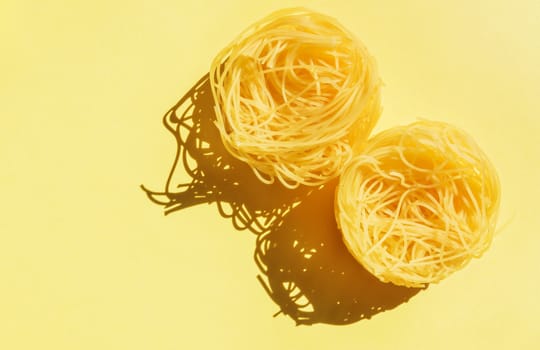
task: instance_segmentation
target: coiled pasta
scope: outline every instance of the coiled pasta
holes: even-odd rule
[[[278,11],[252,25],[216,56],[210,68],[210,80],[216,105],[217,125],[226,148],[234,156],[248,163],[263,182],[270,183],[277,177],[285,186],[293,188],[301,184],[314,186],[322,184],[339,175],[343,166],[352,156],[352,142],[360,143],[366,139],[380,116],[380,80],[374,60],[360,41],[333,18],[301,8]]]
[[[456,127],[442,122],[419,121],[409,125],[391,128],[378,134],[368,141],[360,154],[349,163],[341,176],[336,193],[335,209],[337,221],[348,249],[363,266],[381,280],[399,285],[418,287],[439,281],[463,267],[474,257],[480,257],[490,245],[495,228],[500,199],[500,186],[498,176],[491,162],[471,137]]]

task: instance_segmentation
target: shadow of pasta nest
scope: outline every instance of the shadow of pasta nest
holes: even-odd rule
[[[162,206],[166,215],[199,204],[215,202],[220,216],[230,219],[237,230],[247,230],[257,235],[254,259],[261,273],[257,277],[270,297],[280,308],[276,315],[285,314],[299,324],[325,323],[330,324],[349,324],[393,308],[405,302],[418,293],[421,289],[401,287],[379,281],[362,267],[349,253],[343,243],[335,222],[333,204],[336,181],[317,187],[300,187],[293,190],[276,183],[269,185],[260,182],[248,165],[231,156],[224,147],[215,123],[214,102],[207,74],[163,116],[163,123],[176,139],[177,151],[163,191],[153,191],[143,186],[143,190],[153,202]]]

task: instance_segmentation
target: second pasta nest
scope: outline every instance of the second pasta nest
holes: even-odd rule
[[[470,136],[454,126],[442,122],[420,121],[409,125],[395,127],[382,132],[370,139],[361,153],[348,164],[341,176],[336,195],[336,217],[343,234],[344,241],[353,256],[380,280],[410,287],[420,287],[430,283],[438,282],[466,265],[472,258],[481,256],[491,243],[499,207],[500,189],[498,176],[490,161]]]

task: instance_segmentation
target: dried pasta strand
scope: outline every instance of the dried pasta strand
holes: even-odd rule
[[[336,218],[345,243],[352,254],[363,266],[382,281],[412,287],[419,287],[438,282],[465,266],[474,257],[480,257],[490,246],[495,229],[500,201],[500,184],[496,170],[485,154],[471,137],[461,130],[447,123],[423,120],[408,125],[391,128],[376,135],[370,139],[348,165],[341,176],[336,193]]]
[[[214,98],[216,102],[216,123],[225,146],[232,155],[248,163],[263,182],[271,183],[276,178],[286,186],[293,188],[300,184],[316,186],[338,176],[343,166],[352,156],[352,142],[360,143],[366,140],[380,115],[380,81],[374,59],[359,40],[333,18],[302,8],[293,8],[275,12],[250,26],[216,56],[211,65],[210,78]]]

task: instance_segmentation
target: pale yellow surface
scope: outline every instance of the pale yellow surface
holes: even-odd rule
[[[540,195],[540,104],[540,4],[537,0],[491,1],[276,1],[262,4],[254,1],[0,1],[0,188],[2,211],[0,222],[0,349],[508,349],[537,349],[540,343],[540,246],[538,202]],[[161,207],[149,201],[138,185],[162,190],[177,145],[161,123],[161,116],[207,72],[213,56],[243,28],[273,10],[290,5],[304,5],[333,16],[358,35],[375,56],[386,85],[382,92],[384,109],[378,130],[422,117],[455,123],[473,135],[499,169],[503,191],[501,223],[508,222],[484,257],[439,284],[413,295],[408,302],[343,327],[323,323],[297,327],[289,316],[272,317],[279,309],[255,277],[262,274],[253,258],[256,235],[235,229],[232,220],[220,215],[216,204],[204,202],[163,216]],[[332,230],[329,196],[324,203],[308,203],[282,228],[303,227],[317,238]],[[256,200],[257,192],[241,187],[235,198]],[[313,280],[310,285],[333,293],[332,285]],[[366,290],[366,304],[378,298]],[[332,269],[332,259],[326,259],[326,267]]]

